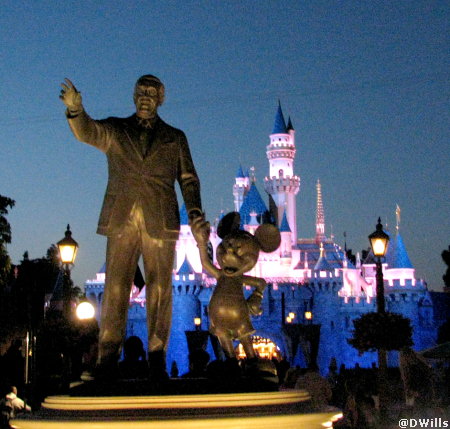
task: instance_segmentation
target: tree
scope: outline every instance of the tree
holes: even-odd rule
[[[11,243],[11,227],[6,217],[8,210],[14,206],[15,201],[7,197],[0,195],[0,341],[8,342],[9,338],[9,330],[15,315],[10,292],[9,286],[11,273],[11,262],[7,250],[7,244]]]
[[[0,286],[4,287],[7,282],[11,267],[11,262],[9,256],[7,252],[6,244],[11,243],[12,234],[11,233],[11,227],[6,217],[8,213],[8,208],[12,208],[15,204],[15,201],[10,198],[0,195]]]
[[[444,250],[441,254],[441,256],[447,267],[446,271],[442,278],[443,278],[445,288],[450,290],[450,245],[448,249],[449,250]]]
[[[393,350],[400,350],[403,348],[412,346],[412,327],[409,319],[399,314],[387,312],[385,313],[371,312],[363,315],[353,321],[354,329],[352,332],[353,338],[349,339],[348,343],[352,346],[357,349],[360,354],[365,352],[383,349],[388,351]]]
[[[58,279],[62,277],[62,273],[57,256],[57,251],[56,246],[52,245],[47,251],[46,257],[30,259],[27,251],[24,252],[22,261],[14,267],[13,273],[6,283],[9,287],[3,289],[3,295],[0,300],[0,340],[7,342],[14,338],[24,338],[25,332],[32,326],[37,329],[41,327],[44,316],[44,305],[46,295],[52,295],[55,291],[58,284]],[[75,298],[78,290],[74,288],[71,296]]]

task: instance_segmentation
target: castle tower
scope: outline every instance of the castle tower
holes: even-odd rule
[[[280,229],[281,241],[280,250],[281,264],[284,265],[290,266],[292,259],[292,245],[291,236],[292,232],[289,226],[286,215],[286,210],[283,214],[282,221],[280,225]]]
[[[287,127],[286,125],[280,103],[275,118],[275,122],[273,130],[270,136],[270,143],[267,147],[267,157],[269,161],[269,175],[265,179],[265,190],[272,198],[277,208],[277,222],[280,227],[285,210],[288,223],[292,233],[291,237],[292,242],[295,246],[297,240],[296,209],[296,195],[299,191],[300,185],[300,178],[294,174],[294,160],[296,151],[295,144],[295,131],[290,120]]]
[[[234,206],[236,212],[239,212],[245,197],[248,192],[250,187],[249,178],[248,174],[244,174],[241,165],[240,165],[237,172],[235,179],[235,183],[233,186]]]
[[[189,368],[188,347],[185,332],[186,331],[195,329],[194,318],[201,317],[201,305],[198,296],[202,289],[202,273],[196,273],[186,257],[179,269],[172,277],[173,285],[173,292],[172,323],[169,343],[166,360],[169,369],[173,361],[176,361],[180,374],[187,372]]]
[[[317,190],[317,197],[316,220],[316,243],[322,243],[326,240],[325,231],[325,219],[322,200],[321,185],[319,180],[317,180],[316,188]]]

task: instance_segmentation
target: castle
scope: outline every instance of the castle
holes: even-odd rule
[[[289,118],[287,125],[280,104],[276,112],[274,126],[266,152],[269,163],[269,174],[264,179],[264,187],[268,200],[266,205],[257,186],[253,171],[246,173],[239,167],[233,188],[234,208],[241,216],[242,228],[253,232],[261,222],[275,221],[281,231],[281,246],[271,254],[261,253],[257,264],[249,274],[265,278],[268,284],[263,300],[263,315],[252,318],[255,329],[254,346],[262,357],[285,357],[291,364],[306,366],[316,361],[322,373],[326,373],[331,360],[335,359],[337,364],[352,368],[356,363],[365,368],[377,361],[376,353],[366,353],[360,356],[346,341],[352,336],[353,320],[366,312],[376,311],[376,273],[374,257],[370,253],[361,261],[359,255],[350,261],[346,253],[325,230],[325,221],[320,182],[317,182],[316,233],[314,238],[297,238],[296,199],[300,189],[300,177],[295,174],[294,166],[296,149],[295,131]],[[203,272],[197,247],[189,227],[185,206],[180,209],[181,228],[176,248],[176,257],[173,273],[173,315],[170,344],[167,353],[167,363],[176,362],[181,374],[188,371],[188,345],[186,331],[208,330],[207,307],[215,282]],[[396,231],[391,236],[388,251],[383,263],[386,310],[402,314],[410,319],[413,327],[414,349],[420,350],[434,345],[436,331],[433,321],[433,305],[425,282],[415,277],[415,270],[409,258],[400,233],[398,214]],[[127,336],[138,335],[146,345],[145,287],[141,290],[133,285],[128,316]],[[86,297],[100,309],[105,273],[103,268],[94,279],[85,281]],[[210,240],[214,250],[219,242],[215,224],[211,228]],[[211,340],[206,347],[213,360],[217,352]],[[389,354],[390,362],[396,364],[395,352]]]

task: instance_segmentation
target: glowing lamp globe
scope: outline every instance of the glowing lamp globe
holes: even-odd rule
[[[70,230],[70,225],[67,225],[67,229],[65,233],[65,237],[57,243],[58,248],[61,262],[64,264],[73,264],[75,260],[78,248],[78,243],[72,238],[72,234]]]
[[[308,320],[312,320],[313,314],[312,316],[312,312],[308,311],[307,310],[304,314],[305,319]]]
[[[376,226],[376,231],[368,236],[370,242],[372,250],[374,255],[378,257],[384,257],[386,253],[388,247],[389,237],[383,230],[380,217],[378,218],[378,222]]]
[[[82,320],[86,320],[91,319],[95,316],[95,311],[94,307],[90,302],[84,301],[79,304],[76,309],[76,314],[78,319]]]

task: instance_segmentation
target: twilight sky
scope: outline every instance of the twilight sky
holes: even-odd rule
[[[245,167],[255,166],[260,194],[268,167],[265,151],[279,99],[287,120],[290,115],[296,132],[297,151],[295,169],[302,181],[297,200],[299,237],[314,236],[316,181],[321,180],[327,234],[333,233],[337,243],[343,246],[346,231],[348,246],[355,252],[368,247],[367,235],[374,231],[378,215],[394,232],[396,203],[402,208],[401,233],[417,275],[426,279],[431,289],[441,290],[445,266],[439,254],[450,245],[449,198],[449,72],[450,68],[449,5],[448,1],[321,1],[275,0],[181,1],[85,0],[57,2],[46,0],[3,1],[0,16],[0,193],[17,201],[8,218],[12,226],[13,243],[7,248],[14,263],[19,263],[26,249],[32,258],[44,256],[49,245],[62,238],[68,222],[81,248],[71,276],[80,287],[87,278],[93,278],[104,261],[106,239],[95,232],[107,178],[104,154],[75,140],[66,123],[63,106],[58,97],[62,80],[68,76],[82,93],[84,106],[93,118],[133,114],[132,88],[139,75],[150,73],[159,76],[166,86],[166,101],[160,110],[161,118],[186,132],[202,186],[202,196],[207,217],[212,221],[222,210],[233,210],[232,184],[240,162]]]

